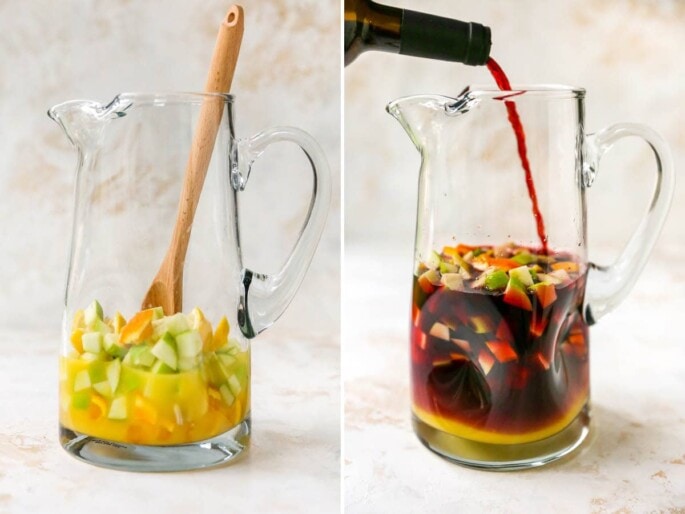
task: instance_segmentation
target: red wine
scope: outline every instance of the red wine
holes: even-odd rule
[[[527,154],[527,150],[525,132],[518,113],[515,102],[505,100],[505,104],[508,114],[509,121],[517,141],[517,147],[522,167],[525,173],[525,179],[528,192],[532,205],[533,214],[536,221],[537,232],[542,246],[542,252],[548,255],[548,239],[546,234],[544,222],[542,214],[539,208],[535,186]],[[500,90],[505,91],[511,91],[511,85],[505,73],[496,61],[491,56],[487,61],[486,65]]]

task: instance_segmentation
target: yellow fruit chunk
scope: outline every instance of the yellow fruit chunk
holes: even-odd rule
[[[219,348],[225,345],[228,341],[228,337],[230,330],[230,326],[225,316],[218,322],[213,338],[213,343],[211,349],[205,351],[214,351]]]
[[[72,330],[75,330],[84,326],[84,312],[82,309],[79,309],[75,312],[74,317],[72,323]]]
[[[72,345],[79,354],[84,353],[82,342],[83,329],[77,328],[73,330],[70,339]]]
[[[100,419],[107,411],[107,403],[105,399],[97,394],[93,394],[91,397],[89,406],[88,407],[88,413],[90,418],[94,420]]]
[[[564,270],[569,273],[577,272],[579,271],[579,267],[578,263],[571,261],[561,261],[563,262],[558,262],[551,265],[552,270]]]
[[[121,314],[121,313],[117,311],[113,319],[112,320],[112,327],[114,331],[115,334],[120,334],[123,328],[126,324],[126,320],[125,319]]]
[[[119,340],[120,344],[139,344],[151,336],[153,331],[152,322],[154,315],[154,309],[146,309],[135,314],[121,330]]]
[[[210,322],[205,318],[204,313],[197,307],[191,312],[193,319],[192,328],[199,331],[203,344],[203,350],[208,352],[208,348],[212,346],[212,327]]]

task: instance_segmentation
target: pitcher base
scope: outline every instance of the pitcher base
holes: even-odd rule
[[[486,470],[502,471],[526,469],[545,465],[570,454],[580,447],[589,434],[589,408],[586,404],[576,418],[561,432],[539,441],[521,444],[492,444],[473,441],[433,428],[412,415],[413,428],[420,441],[429,449],[452,462],[468,467]]]
[[[101,467],[126,471],[143,472],[166,472],[190,470],[220,466],[235,460],[246,451],[249,446],[251,424],[249,416],[232,429],[216,437],[203,441],[180,445],[160,446],[139,445],[108,441],[75,432],[60,425],[60,443],[69,454],[80,460]]]

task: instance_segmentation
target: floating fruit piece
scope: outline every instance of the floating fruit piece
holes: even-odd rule
[[[508,281],[508,277],[505,271],[500,270],[496,270],[489,274],[485,278],[485,286],[487,290],[493,291],[502,289],[506,288]]]
[[[105,334],[103,340],[103,345],[105,352],[113,357],[117,358],[121,358],[125,356],[127,350],[123,345],[119,344],[119,336],[113,332],[109,334]]]
[[[559,269],[551,272],[549,275],[558,279],[561,280],[561,283],[566,284],[570,283],[572,281],[568,273],[565,269]]]
[[[563,261],[552,264],[551,267],[554,270],[564,270],[568,273],[576,273],[579,271],[579,267],[578,263],[571,261]]]
[[[510,259],[520,265],[527,265],[532,263],[536,261],[536,257],[532,255],[526,251],[524,251],[517,254]]]
[[[122,314],[118,310],[111,322],[112,328],[115,334],[119,334],[123,328],[126,324],[126,321]]]
[[[124,364],[141,367],[149,367],[153,365],[156,359],[154,355],[151,352],[151,347],[147,344],[132,347],[123,360]]]
[[[505,319],[501,319],[500,323],[498,325],[497,330],[495,334],[496,338],[501,341],[512,341],[513,337],[510,329],[508,324]]]
[[[507,258],[503,258],[485,257],[484,260],[488,266],[493,266],[500,269],[504,271],[508,271],[517,268],[521,266],[520,264],[512,259]]]
[[[446,341],[450,341],[450,332],[448,327],[441,323],[437,322],[433,324],[433,325],[429,333],[432,336]]]
[[[95,354],[99,354],[102,349],[102,334],[98,332],[87,332],[82,335],[82,347],[85,352],[89,352]]]
[[[178,368],[178,359],[176,342],[172,335],[168,332],[163,335],[151,349],[151,353],[161,362],[165,364],[174,371]]]
[[[107,367],[106,372],[107,379],[110,385],[112,393],[116,392],[119,384],[121,373],[121,364],[119,360],[115,359],[110,362]]]
[[[88,410],[89,417],[94,420],[100,419],[107,411],[107,404],[106,400],[97,394],[93,394],[90,399]]]
[[[92,327],[96,320],[103,321],[104,318],[102,306],[95,300],[84,310],[84,321],[87,326]]]
[[[72,405],[74,409],[80,410],[84,410],[88,408],[90,404],[91,393],[87,391],[77,392],[72,395]]]
[[[525,266],[521,266],[510,270],[509,272],[509,276],[517,280],[526,287],[529,287],[533,285],[533,279],[529,269]]]
[[[80,354],[84,352],[82,341],[83,330],[79,328],[75,328],[70,337],[70,341],[75,350]]]
[[[559,278],[553,275],[538,272],[537,275],[537,279],[541,282],[549,283],[550,284],[555,285],[559,285],[563,283],[563,281]]]
[[[499,341],[495,340],[493,341],[487,341],[486,345],[490,350],[498,361],[502,363],[508,362],[517,359],[518,357],[516,353],[509,343],[505,341]]]
[[[463,290],[464,286],[463,281],[464,280],[460,274],[456,273],[447,273],[443,274],[440,280],[440,283],[450,290],[456,291]]]
[[[74,314],[74,317],[72,321],[72,330],[75,330],[79,328],[83,328],[84,322],[84,312],[82,309],[78,309]]]
[[[480,334],[491,332],[495,329],[494,324],[489,316],[485,315],[476,315],[469,318],[469,324],[475,333]]]
[[[459,271],[459,266],[456,265],[445,261],[442,261],[439,266],[439,270],[442,275],[449,274],[457,274]]]
[[[543,334],[548,324],[549,318],[548,316],[533,316],[530,323],[530,334],[536,337],[541,337]]]
[[[525,310],[532,311],[532,305],[530,300],[527,295],[525,287],[519,280],[512,276],[510,278],[503,297],[504,302],[514,306]]]
[[[110,385],[108,381],[104,381],[102,382],[94,383],[92,387],[96,391],[101,395],[106,398],[111,398],[113,393]]]
[[[230,326],[225,316],[218,321],[213,337],[211,349],[205,349],[205,351],[213,351],[227,344],[228,340],[228,336],[230,331]]]
[[[240,393],[242,391],[242,387],[238,378],[235,374],[234,374],[230,376],[228,380],[228,384],[230,388],[232,393],[237,397]]]
[[[199,332],[203,342],[203,348],[207,349],[213,345],[213,331],[211,325],[204,315],[204,313],[196,306],[191,313],[192,322],[191,327]]]
[[[220,388],[219,390],[222,397],[225,403],[230,407],[234,403],[235,399],[235,397],[228,386],[229,385],[223,384]]]
[[[127,418],[127,404],[125,396],[120,396],[113,399],[111,403],[108,415],[108,419],[118,420],[122,420]]]
[[[89,374],[87,370],[83,370],[78,372],[75,376],[74,383],[74,392],[79,392],[84,390],[90,388],[91,382]]]
[[[440,283],[440,273],[435,270],[428,270],[418,277],[418,283],[421,288],[426,294],[430,294],[434,291],[436,286]]]
[[[176,339],[179,357],[194,357],[201,353],[203,346],[203,341],[198,331],[194,330],[190,330],[177,336]]]
[[[494,365],[495,359],[488,351],[482,350],[478,356],[478,361],[484,374],[487,375],[490,371]]]
[[[133,407],[133,417],[138,420],[152,425],[156,425],[158,420],[158,413],[154,406],[141,395],[137,394],[134,398]]]
[[[146,309],[135,314],[121,330],[119,343],[124,344],[139,344],[150,337],[153,331],[152,325],[152,321],[155,315],[155,309]]]
[[[550,284],[551,283],[540,282],[529,287],[535,294],[542,308],[546,308],[550,305],[556,301],[557,297],[556,291],[554,285]]]

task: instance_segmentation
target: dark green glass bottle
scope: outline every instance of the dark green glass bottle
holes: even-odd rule
[[[363,52],[369,50],[377,50],[427,58],[464,63],[470,65],[484,65],[488,59],[491,45],[491,33],[489,28],[482,25],[379,4],[368,0],[345,0],[345,66],[353,61]]]

